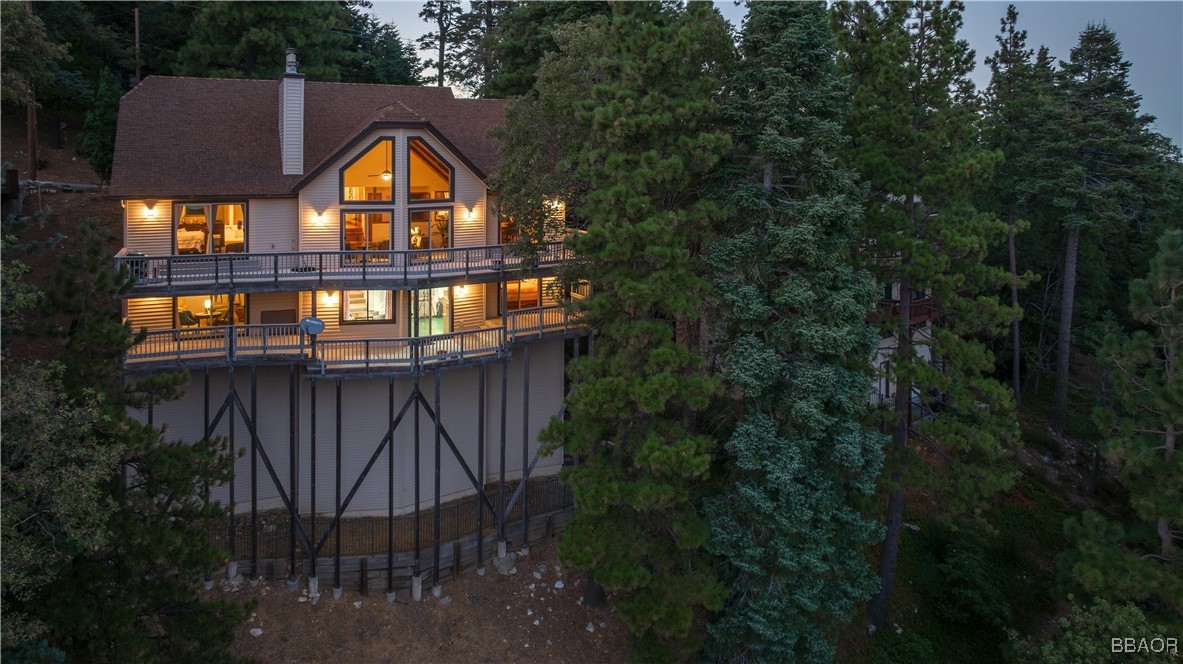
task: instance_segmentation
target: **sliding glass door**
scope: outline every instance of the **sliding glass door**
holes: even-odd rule
[[[413,295],[411,299],[412,313],[411,335],[428,336],[442,334],[452,331],[452,315],[451,288],[445,287],[412,291]]]

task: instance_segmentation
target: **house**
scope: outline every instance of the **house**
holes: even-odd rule
[[[274,573],[316,582],[318,569],[333,568],[335,589],[341,587],[341,543],[351,522],[384,532],[361,556],[385,553],[387,596],[392,599],[398,573],[394,552],[409,548],[414,584],[430,560],[437,592],[441,562],[440,508],[463,498],[474,507],[477,528],[494,527],[501,556],[509,540],[528,546],[530,486],[561,467],[562,454],[538,455],[537,433],[563,408],[565,357],[587,348],[582,331],[557,304],[555,273],[567,254],[556,240],[527,262],[502,247],[513,231],[512,222],[498,218],[487,180],[499,157],[487,131],[504,120],[504,101],[456,99],[448,88],[310,82],[301,75],[291,49],[279,81],[149,77],[122,98],[110,193],[124,205],[123,247],[114,262],[138,278],[123,304],[125,318],[148,334],[124,359],[129,381],[156,371],[190,370],[185,397],[133,415],[168,428],[169,437],[225,436],[237,458],[233,483],[210,489],[210,498],[234,509],[223,542],[247,574],[260,574],[260,558],[280,558]],[[413,514],[413,545],[395,544],[395,519]],[[484,538],[476,538],[477,558],[478,565],[487,558]],[[434,514],[432,533],[423,532],[421,515]],[[267,553],[277,531],[283,554]]]

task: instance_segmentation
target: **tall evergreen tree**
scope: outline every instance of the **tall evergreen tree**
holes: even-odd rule
[[[104,69],[98,87],[94,104],[86,114],[85,133],[80,152],[90,163],[103,182],[109,182],[113,164],[118,112],[122,89],[116,76],[109,70]]]
[[[499,64],[495,51],[496,45],[501,38],[501,25],[505,15],[517,6],[519,2],[499,0],[475,0],[469,3],[469,10],[460,15],[457,22],[457,30],[459,42],[454,64],[452,68],[454,81],[471,94],[481,94],[497,72]]]
[[[1047,167],[1035,188],[1054,208],[1065,231],[1063,270],[1057,337],[1056,375],[1051,428],[1062,434],[1066,427],[1074,312],[1082,231],[1094,227],[1102,232],[1091,237],[1118,244],[1128,234],[1131,212],[1143,209],[1136,203],[1138,186],[1144,183],[1155,163],[1148,126],[1153,118],[1139,115],[1140,97],[1133,92],[1128,81],[1130,63],[1124,60],[1116,35],[1104,25],[1089,25],[1082,33],[1067,62],[1062,62],[1057,82],[1060,92],[1058,113],[1051,115],[1043,128],[1043,145],[1039,149]]]
[[[1018,294],[1022,281],[1019,276],[1016,243],[1016,236],[1022,228],[1019,186],[1018,181],[1024,173],[1022,158],[1037,138],[1036,124],[1030,120],[1038,92],[1035,88],[1035,70],[1031,62],[1033,51],[1026,46],[1026,31],[1017,28],[1018,13],[1013,5],[1008,5],[1006,16],[1002,19],[1000,32],[996,37],[999,49],[985,60],[991,71],[991,81],[985,95],[986,104],[983,140],[988,147],[1001,152],[1003,160],[994,173],[991,195],[995,206],[1004,216],[1007,223],[1007,261],[1010,274],[1010,304],[1015,315],[1011,323],[1011,386],[1017,406],[1022,402],[1021,364],[1021,307]]]
[[[117,296],[131,286],[129,275],[110,271],[109,236],[94,219],[80,225],[71,251],[61,254],[59,279],[47,292],[51,326],[67,320],[50,339],[59,344],[59,369],[28,365],[12,376],[31,380],[22,399],[5,400],[5,443],[3,452],[5,621],[18,616],[22,632],[5,632],[6,659],[22,638],[41,637],[73,661],[104,662],[145,661],[229,661],[234,626],[245,616],[246,608],[221,600],[206,600],[198,593],[198,577],[214,568],[226,557],[209,539],[210,519],[222,519],[226,511],[200,501],[200,488],[229,480],[232,465],[219,440],[167,441],[161,430],[128,417],[127,410],[175,396],[184,374],[160,374],[126,387],[120,382],[120,358],[137,338],[116,316]],[[3,379],[6,392],[17,387],[9,378],[10,364]]]
[[[862,551],[881,536],[879,525],[864,514],[882,461],[882,436],[863,430],[872,383],[865,367],[877,340],[864,321],[877,292],[868,274],[850,268],[844,253],[855,242],[862,213],[861,194],[852,171],[835,166],[834,154],[844,143],[842,121],[849,104],[848,80],[835,74],[834,45],[823,3],[751,3],[743,28],[740,61],[728,82],[727,118],[737,141],[734,163],[720,173],[731,203],[705,258],[713,276],[717,318],[710,335],[727,387],[724,407],[735,419],[722,446],[725,491],[707,505],[712,530],[707,549],[719,558],[720,573],[729,595],[724,609],[710,628],[715,653],[723,659],[781,662],[831,660],[835,631],[875,589],[875,579]]]
[[[840,67],[854,75],[853,108],[846,127],[853,139],[847,154],[871,188],[860,260],[876,271],[879,281],[898,285],[898,304],[878,315],[880,333],[893,344],[883,370],[895,391],[892,406],[886,534],[880,566],[880,588],[867,611],[871,626],[884,625],[898,561],[906,485],[924,482],[951,507],[988,495],[1010,484],[1010,475],[996,464],[1017,435],[1011,392],[989,376],[994,358],[975,334],[992,334],[1012,319],[1012,312],[989,293],[1006,282],[1006,272],[982,263],[988,246],[1005,238],[1006,224],[973,207],[971,194],[990,173],[998,158],[978,146],[976,98],[968,75],[973,65],[973,53],[959,36],[963,3],[901,2],[876,5],[840,3],[834,8],[841,48]],[[928,468],[910,448],[913,441],[944,461],[938,473],[926,479]],[[917,306],[917,293],[930,301]]]
[[[349,82],[402,85],[419,85],[423,83],[422,64],[418,58],[417,50],[411,41],[402,39],[396,26],[392,23],[382,23],[370,13],[359,11],[354,14],[353,29],[353,43],[358,56],[353,64],[342,72],[342,80]]]
[[[174,73],[179,75],[242,78],[278,78],[284,70],[284,50],[294,47],[299,51],[300,70],[311,80],[340,81],[342,69],[350,67],[356,55],[351,49],[351,38],[339,29],[351,26],[351,14],[341,3],[326,1],[302,2],[268,2],[205,2],[194,18],[185,43],[180,50],[174,65]]]
[[[456,54],[460,46],[460,38],[458,22],[463,12],[460,0],[426,0],[418,16],[426,22],[435,24],[435,31],[429,31],[421,36],[418,43],[421,49],[436,49],[438,57],[425,61],[426,68],[436,68],[437,86],[444,87],[446,80],[455,79],[454,72],[456,65]]]
[[[1130,505],[1138,517],[1154,525],[1157,547],[1141,543],[1110,541],[1107,550],[1095,545],[1097,538],[1086,532],[1080,533],[1082,542],[1080,558],[1072,573],[1094,593],[1141,601],[1157,595],[1183,617],[1183,548],[1177,543],[1183,539],[1183,453],[1178,449],[1183,435],[1183,231],[1176,230],[1165,233],[1158,241],[1159,253],[1152,259],[1147,277],[1133,281],[1129,286],[1130,312],[1144,328],[1128,336],[1116,334],[1108,336],[1101,354],[1109,369],[1115,410],[1097,412],[1098,422],[1114,436],[1104,446],[1106,456],[1117,468],[1122,483],[1129,492]],[[1109,526],[1092,532],[1113,530]]]
[[[506,98],[525,95],[534,83],[539,65],[545,55],[559,51],[559,42],[556,38],[563,26],[610,13],[609,4],[600,0],[584,2],[522,2],[509,11],[503,18],[493,52],[497,65],[492,77],[486,81],[481,91],[481,97]]]
[[[571,365],[575,386],[567,406],[568,420],[552,422],[542,437],[580,458],[579,466],[565,469],[561,477],[574,488],[577,510],[559,542],[559,556],[608,589],[635,636],[638,658],[686,658],[697,649],[704,610],[718,608],[722,593],[702,550],[709,529],[698,504],[711,459],[711,437],[701,430],[696,415],[707,407],[719,384],[705,373],[697,335],[707,284],[695,271],[696,259],[720,210],[702,195],[703,185],[731,144],[719,123],[720,67],[731,57],[732,47],[723,17],[709,4],[619,3],[611,13],[564,35],[563,50],[543,62],[534,91],[510,107],[507,134],[535,137],[530,145],[507,143],[505,169],[529,167],[553,184],[566,199],[568,215],[586,231],[571,236],[576,265],[570,278],[594,284],[590,295],[571,304],[597,333],[593,354]],[[565,149],[555,162],[515,159],[515,151],[552,156],[543,140]],[[523,193],[502,188],[507,204]],[[505,182],[525,179],[503,172]]]

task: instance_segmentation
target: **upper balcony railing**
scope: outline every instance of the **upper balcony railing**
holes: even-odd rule
[[[537,255],[524,260],[505,251],[503,245],[494,245],[432,250],[386,250],[203,254],[193,255],[146,256],[123,249],[115,256],[115,270],[126,267],[137,280],[132,292],[190,290],[208,292],[232,289],[270,289],[349,285],[363,286],[368,283],[415,285],[425,280],[496,275],[538,267],[552,267],[571,257],[561,241],[545,243]]]
[[[540,338],[548,333],[568,331],[580,327],[560,306],[548,306],[514,312],[505,318],[504,325],[421,337],[362,339],[313,339],[301,331],[297,325],[241,325],[175,329],[149,332],[146,338],[128,351],[124,361],[129,368],[156,363],[182,366],[186,364],[226,364],[242,361],[298,362],[320,373],[339,370],[394,371],[416,371],[440,364],[494,357],[507,351],[509,343]]]

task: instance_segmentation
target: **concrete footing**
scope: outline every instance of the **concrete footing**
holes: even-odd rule
[[[226,574],[226,578],[232,580],[238,577],[238,563],[235,561],[230,561],[227,566]]]
[[[422,574],[416,574],[411,578],[412,598],[415,601],[422,601]]]
[[[342,598],[343,594],[343,590],[341,586],[336,586],[332,588],[332,597],[334,600],[338,600]]]
[[[213,583],[212,579],[208,578],[203,578],[203,588],[206,590],[211,590],[213,587]]]
[[[507,551],[506,543],[503,539],[502,541],[498,541],[497,545],[498,549],[497,548],[499,558],[505,558]]]
[[[439,584],[434,584],[432,587],[432,593],[435,598],[441,597],[442,593],[442,586]]]
[[[285,588],[290,592],[295,592],[298,588],[299,584],[297,578],[290,578],[285,581]]]
[[[318,594],[318,577],[313,576],[308,578],[308,591],[310,595]]]
[[[385,602],[389,604],[394,604],[396,600],[395,593],[393,592],[389,592],[385,593]]]

